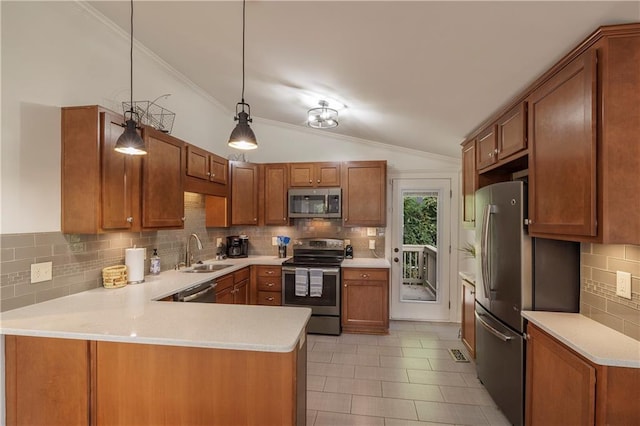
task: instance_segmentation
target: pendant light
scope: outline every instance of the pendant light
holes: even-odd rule
[[[115,151],[126,154],[133,155],[142,155],[146,154],[145,143],[137,131],[137,122],[141,119],[134,109],[133,96],[133,0],[129,2],[131,6],[130,19],[130,105],[130,110],[124,113],[125,121],[125,129],[123,133],[116,142]]]
[[[244,102],[245,78],[245,10],[246,0],[243,0],[242,38],[242,89],[241,102],[237,103],[236,108],[236,114],[234,117],[234,121],[238,121],[230,136],[228,144],[231,147],[238,149],[247,150],[256,149],[258,145],[255,135],[249,125],[252,121],[250,114],[250,105]],[[244,111],[246,106],[248,113]]]

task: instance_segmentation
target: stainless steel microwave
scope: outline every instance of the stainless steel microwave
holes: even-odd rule
[[[289,218],[341,218],[341,188],[296,188],[288,191]]]

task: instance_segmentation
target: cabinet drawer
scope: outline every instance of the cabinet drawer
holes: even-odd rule
[[[361,269],[343,268],[343,280],[366,280],[370,281],[377,280],[381,280],[386,281],[388,278],[388,269]]]
[[[258,281],[257,287],[259,291],[281,291],[282,285],[280,277],[267,277],[259,276]]]
[[[225,289],[233,286],[234,282],[233,274],[228,274],[226,275],[216,279],[215,281],[217,284],[216,288],[216,292],[219,292]]]
[[[249,279],[250,273],[250,269],[247,267],[235,272],[234,271],[233,277],[234,275],[234,282],[237,283],[247,279]]]
[[[270,305],[281,306],[281,292],[262,291],[258,291],[258,305]]]
[[[270,266],[264,265],[260,265],[258,266],[257,267],[257,275],[260,277],[281,277],[281,266],[277,265]]]

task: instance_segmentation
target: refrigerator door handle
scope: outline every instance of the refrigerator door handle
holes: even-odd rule
[[[475,316],[477,320],[485,329],[498,338],[503,341],[507,342],[513,339],[513,337],[504,334],[491,325],[484,319],[484,315],[480,315],[475,311]]]
[[[488,252],[489,250],[489,237],[490,217],[495,211],[495,205],[487,204],[484,209],[481,237],[481,269],[483,286],[486,298],[491,299],[490,287],[490,269]]]

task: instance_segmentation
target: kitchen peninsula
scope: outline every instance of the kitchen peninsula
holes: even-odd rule
[[[6,424],[304,424],[306,413],[306,327],[311,309],[282,307],[168,302],[156,301],[180,290],[256,263],[265,264],[283,261],[269,256],[258,256],[248,259],[224,261],[232,266],[213,273],[193,274],[176,271],[166,271],[157,276],[146,276],[146,283],[115,289],[100,288],[2,313],[0,330],[5,340]]]

